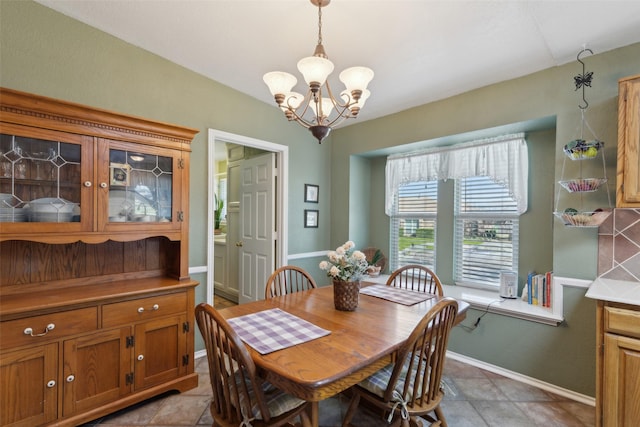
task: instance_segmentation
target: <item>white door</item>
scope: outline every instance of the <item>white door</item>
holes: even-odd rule
[[[264,298],[264,292],[266,280],[274,269],[275,236],[275,178],[276,170],[274,153],[268,153],[263,155],[242,161],[241,170],[240,225],[239,267],[239,300],[240,304]]]

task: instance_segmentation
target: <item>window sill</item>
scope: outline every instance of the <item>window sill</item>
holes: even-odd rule
[[[553,286],[553,301],[552,308],[545,308],[528,304],[520,299],[506,299],[499,297],[498,292],[460,286],[443,285],[444,294],[469,303],[471,308],[499,315],[503,315],[553,326],[557,326],[564,321],[563,310],[563,290],[564,286],[587,288],[593,281],[561,277],[554,277]],[[367,282],[385,283],[389,275],[382,275],[375,278],[366,278]]]

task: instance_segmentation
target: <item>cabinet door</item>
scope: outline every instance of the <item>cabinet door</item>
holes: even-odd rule
[[[57,398],[58,394],[57,377],[58,347],[57,343],[44,345],[6,353],[0,356],[0,422],[2,426],[29,427],[46,423],[55,420],[57,416]]]
[[[187,368],[192,362],[193,354],[187,354],[187,337],[190,326],[186,324],[186,316],[178,315],[150,321],[136,325],[135,330],[135,386],[136,390],[153,386],[179,377],[187,372]]]
[[[603,398],[603,426],[640,426],[640,340],[609,334],[605,334]]]
[[[2,123],[0,129],[0,220],[3,224],[3,233],[29,234],[51,232],[74,232],[91,230],[93,214],[93,183],[91,173],[93,146],[93,138],[62,132],[45,130],[18,125]]]
[[[184,166],[179,151],[131,144],[115,141],[100,139],[98,143],[98,178],[100,189],[98,196],[98,228],[102,231],[163,230],[180,230],[186,213],[181,203],[182,197],[182,171]]]
[[[64,341],[63,395],[63,416],[67,416],[106,404],[132,392],[133,384],[131,380],[132,366],[131,354],[133,350],[127,346],[127,337],[131,337],[131,327],[110,330],[70,340]]]
[[[616,207],[640,207],[640,77],[620,83],[619,118],[619,128],[617,187]]]

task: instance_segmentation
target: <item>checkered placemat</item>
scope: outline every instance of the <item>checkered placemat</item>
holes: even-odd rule
[[[412,305],[432,298],[436,295],[411,290],[403,289],[385,285],[370,285],[372,286],[367,286],[360,289],[360,293],[380,298],[405,305]]]
[[[265,354],[299,344],[330,334],[330,331],[321,328],[305,320],[277,308],[228,319],[228,323],[232,326],[242,340],[260,353]]]

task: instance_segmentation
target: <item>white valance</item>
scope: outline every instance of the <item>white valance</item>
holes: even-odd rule
[[[527,211],[528,195],[528,152],[524,134],[516,134],[455,145],[451,147],[433,149],[400,155],[389,156],[386,165],[386,195],[385,210],[388,216],[395,212],[398,188],[402,185],[410,182],[455,179],[479,176],[486,176],[507,189],[516,202],[519,215]]]

